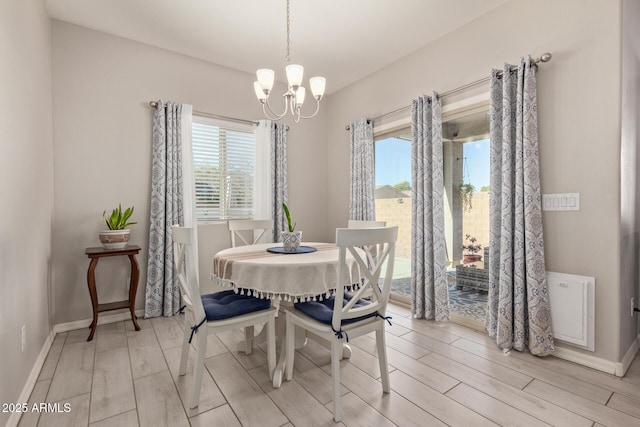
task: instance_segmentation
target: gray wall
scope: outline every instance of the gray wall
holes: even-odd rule
[[[542,190],[546,193],[580,192],[582,209],[578,212],[544,212],[547,270],[596,277],[596,351],[592,355],[612,361],[619,361],[624,344],[620,342],[620,160],[621,2],[605,0],[512,0],[474,21],[331,96],[329,106],[328,139],[329,161],[336,172],[329,175],[329,227],[339,226],[348,215],[348,134],[344,129],[345,124],[361,116],[373,117],[409,104],[411,99],[434,90],[442,92],[488,76],[492,68],[501,68],[504,62],[516,62],[520,56],[530,54],[537,56],[547,51],[553,53],[553,61],[541,66],[538,76],[538,102]]]
[[[0,72],[0,199],[4,202],[0,215],[0,273],[2,293],[0,300],[0,341],[2,345],[0,360],[0,403],[17,402],[37,358],[50,331],[48,288],[51,250],[51,230],[53,198],[51,45],[49,20],[42,1],[2,1],[0,5],[0,53],[2,60]],[[21,352],[21,326],[26,325],[26,351]],[[5,425],[9,417],[9,413],[0,413],[0,425]]]
[[[640,141],[640,31],[638,24],[640,20],[640,3],[636,0],[622,0],[622,77],[621,156],[621,239],[620,262],[621,274],[620,305],[622,309],[620,315],[620,352],[623,357],[629,347],[638,336],[638,312],[631,319],[629,299],[636,297],[636,307],[640,306],[638,287],[639,277],[638,270],[639,266],[638,233],[640,229],[640,188],[638,184],[640,176],[640,152],[638,148]]]
[[[138,259],[142,270],[136,306],[143,309],[148,244],[151,142],[151,111],[147,101],[161,99],[193,104],[193,110],[253,120],[262,119],[262,112],[253,92],[255,76],[168,51],[54,20],[52,24],[53,58],[55,217],[53,228],[52,304],[54,324],[90,318],[91,309],[86,282],[88,260],[84,253],[86,247],[99,246],[97,234],[103,228],[101,213],[120,204],[135,205],[135,219],[139,223],[132,227],[131,242],[143,248]],[[289,194],[290,206],[307,240],[321,240],[325,235],[327,197],[326,109],[323,105],[321,114],[313,120],[290,125],[288,138]],[[129,266],[125,257],[101,260],[97,267],[96,278],[100,302],[124,299]],[[228,246],[229,237],[224,224],[211,227],[207,233],[211,250]],[[277,87],[274,98],[279,99],[283,89]]]

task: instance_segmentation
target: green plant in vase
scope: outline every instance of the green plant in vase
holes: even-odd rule
[[[107,216],[107,210],[103,211],[103,219],[107,229],[100,232],[99,234],[99,238],[105,249],[121,249],[127,246],[130,237],[130,231],[127,227],[131,225],[137,224],[137,222],[129,222],[129,220],[133,214],[134,210],[133,205],[123,211],[120,203],[118,208],[112,210],[111,214]]]
[[[291,214],[289,209],[286,203],[282,203],[283,210],[287,221],[287,230],[283,230],[281,234],[283,242],[283,247],[285,252],[297,252],[301,242],[302,231],[294,231],[297,223],[293,223]]]

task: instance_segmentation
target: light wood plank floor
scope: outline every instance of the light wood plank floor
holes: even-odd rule
[[[177,376],[182,335],[182,316],[139,321],[142,331],[134,332],[130,320],[99,326],[94,341],[87,343],[88,329],[73,331],[56,336],[30,399],[29,408],[35,402],[70,403],[70,413],[25,413],[19,426],[250,426],[332,426],[331,401],[330,352],[312,340],[296,353],[294,379],[278,389],[272,389],[266,370],[266,356],[263,348],[257,348],[250,357],[234,350],[243,337],[240,330],[209,337],[205,372],[199,408],[190,410],[186,407],[195,353],[192,349],[187,376]],[[382,394],[374,335],[352,339],[353,358],[341,362],[343,426],[481,426],[488,425],[531,426],[640,426],[640,358],[636,358],[626,377],[622,379],[552,357],[540,358],[516,352],[503,354],[486,335],[458,325],[411,319],[409,309],[391,304],[393,326],[386,329],[392,393]]]

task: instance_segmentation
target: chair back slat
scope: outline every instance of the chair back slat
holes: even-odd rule
[[[360,228],[358,229],[367,228],[375,228],[386,227],[387,225],[386,221],[378,221],[356,220],[348,220],[348,228]],[[367,254],[368,261],[372,264],[374,263],[378,252],[380,252],[382,248],[377,247],[373,246],[364,246],[363,249]]]
[[[258,243],[260,241],[267,231],[271,231],[273,228],[273,220],[230,220],[228,226],[231,236],[231,246],[236,248],[236,239],[239,239],[243,245],[250,245]],[[245,238],[246,234],[242,233],[244,231],[253,231],[252,237],[249,241]]]
[[[383,290],[380,289],[379,280],[384,261],[387,260],[388,253],[384,253],[379,258],[379,262],[367,268],[362,258],[355,256],[360,268],[363,281],[360,288],[352,296],[351,300],[346,303],[342,310],[342,320],[363,316],[372,312],[377,312],[382,315],[383,305],[386,306],[384,301]],[[360,297],[366,294],[372,304],[366,306],[352,309]],[[354,249],[349,246],[349,250]]]
[[[381,316],[385,315],[391,287],[395,255],[395,248],[398,231],[398,226],[393,227],[350,229],[336,229],[336,243],[339,249],[338,281],[336,289],[332,325],[335,330],[339,330],[344,320],[360,317],[376,312]],[[359,289],[355,291],[350,301],[343,305],[345,285],[352,285],[346,281],[351,275],[346,262],[348,252],[354,258],[359,269],[362,280]],[[372,246],[379,248],[375,261],[370,260],[366,253],[361,247]],[[369,304],[356,307],[355,304],[362,295],[371,290],[371,300]],[[379,280],[383,280],[382,285]]]
[[[386,227],[386,221],[377,221],[357,220],[348,220],[348,224],[347,228],[359,228],[357,229],[366,228],[375,228]]]
[[[190,227],[181,227],[173,224],[172,230],[174,266],[178,279],[182,296],[183,303],[192,309],[196,320],[201,320],[206,317],[200,296],[198,277],[195,261],[197,254],[193,244],[194,239],[193,236],[194,230]]]

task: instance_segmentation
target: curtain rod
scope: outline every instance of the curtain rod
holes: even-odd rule
[[[197,111],[193,111],[193,113],[202,116],[215,119],[227,120],[239,123],[257,125],[258,123],[257,121],[253,121],[249,120],[236,118],[220,115],[203,112]],[[157,101],[150,101],[149,104],[152,108],[157,108]]]
[[[489,81],[490,77],[486,77],[442,93],[440,95],[441,98],[460,92],[467,89]],[[367,123],[386,117],[411,108],[411,105],[407,105],[399,108],[390,112],[388,112],[367,120]],[[552,54],[547,52],[541,55],[541,57],[534,59],[533,63],[536,68],[538,63],[545,63],[550,61],[552,57]],[[350,125],[346,125],[344,130],[350,130]],[[517,69],[517,66],[512,66],[511,69],[512,71]],[[502,76],[502,71],[498,71],[498,76]]]

